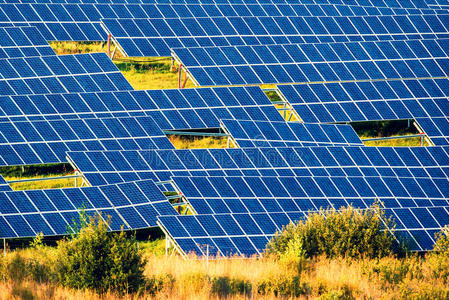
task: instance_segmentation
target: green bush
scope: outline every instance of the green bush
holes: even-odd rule
[[[449,226],[445,226],[442,230],[435,235],[436,241],[433,251],[437,254],[442,255],[449,258]]]
[[[310,257],[321,255],[332,257],[342,256],[347,257],[358,257],[362,256],[371,258],[387,256],[396,251],[393,246],[395,239],[389,230],[383,230],[386,228],[392,229],[393,225],[391,220],[386,218],[383,211],[374,205],[371,209],[360,211],[351,207],[345,208],[340,211],[332,210],[327,210],[309,214],[307,220],[301,221],[295,224],[291,223],[273,237],[267,245],[267,253],[277,255],[281,258]]]
[[[110,290],[120,293],[135,292],[143,285],[144,281],[143,273],[145,262],[142,257],[142,254],[134,237],[128,238],[123,231],[119,233],[107,233],[108,224],[98,215],[89,219],[89,223],[78,232],[71,240],[63,240],[58,244],[57,259],[57,269],[59,280],[63,285],[74,288],[81,289],[87,288],[95,290],[100,293]]]

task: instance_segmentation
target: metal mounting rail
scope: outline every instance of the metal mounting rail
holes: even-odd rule
[[[388,140],[396,139],[413,138],[418,138],[416,137],[422,138],[426,135],[424,134],[415,134],[417,135],[413,135],[397,136],[387,137],[369,138],[361,139],[361,141],[371,141]]]
[[[26,179],[10,180],[5,181],[8,183],[12,183],[29,182],[38,181],[53,180],[64,179],[75,178],[79,178],[84,177],[81,175],[69,175],[65,176],[51,177],[33,178]]]
[[[191,132],[183,131],[167,130],[163,130],[164,135],[165,134],[172,135],[177,135],[196,136],[205,136],[222,137],[226,137],[229,135],[222,133],[217,133],[199,132]]]

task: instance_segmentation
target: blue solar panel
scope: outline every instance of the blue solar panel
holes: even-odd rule
[[[17,165],[66,162],[66,151],[111,150],[137,150],[160,149],[173,149],[174,147],[151,117],[125,117],[123,118],[112,118],[80,119],[45,121],[27,121],[5,122],[0,123],[0,165]]]
[[[12,189],[11,187],[1,175],[0,176],[0,192],[5,191],[11,191]]]
[[[1,95],[17,95],[40,94],[76,92],[89,92],[106,91],[129,90],[133,89],[129,83],[122,74],[105,53],[94,53],[90,54],[32,57],[8,59],[0,60],[0,83],[1,87],[0,92]]]
[[[46,40],[37,29],[36,27],[5,27],[0,29],[0,59],[7,58],[42,56],[55,55],[55,53]]]
[[[175,215],[176,212],[169,202],[152,180],[146,180],[114,185],[109,185],[94,187],[71,188],[44,190],[11,191],[0,193],[0,238],[32,237],[41,232],[46,236],[69,234],[69,227],[73,225],[73,221],[79,221],[79,209],[83,208],[88,216],[99,212],[106,221],[111,216],[110,230],[115,231],[121,230],[122,226],[124,230],[132,230],[156,226],[156,217],[162,215]],[[152,193],[142,193],[143,189]]]
[[[231,136],[233,143],[239,147],[287,147],[291,146],[346,145],[359,145],[363,144],[358,136],[351,126],[347,125],[316,124],[308,123],[296,123],[280,122],[258,121],[226,120],[221,120],[223,126],[223,130]]]

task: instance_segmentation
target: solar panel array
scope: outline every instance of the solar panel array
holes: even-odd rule
[[[46,235],[63,235],[83,206],[89,215],[100,212],[104,218],[111,216],[110,230],[137,229],[160,226],[181,252],[210,253],[249,255],[262,253],[268,240],[284,225],[306,218],[307,212],[329,207],[337,209],[351,204],[361,210],[380,200],[387,215],[397,220],[395,234],[408,239],[413,251],[432,249],[435,233],[449,223],[449,149],[449,111],[449,6],[446,0],[326,0],[178,1],[108,0],[0,0],[0,166],[69,162],[83,175],[89,187],[46,190],[14,191],[0,176],[0,238],[31,237],[42,231]],[[173,56],[197,85],[218,87],[205,88],[135,91],[105,53],[56,56],[47,41],[104,41],[109,35],[123,53],[129,56]],[[351,126],[337,123],[413,119],[434,147],[365,147]],[[225,135],[239,148],[176,150],[165,135],[182,130],[186,132],[200,129]],[[196,215],[180,216],[162,192],[176,190]],[[279,110],[256,84],[276,84],[285,108]],[[287,114],[297,116],[301,122],[285,121]]]
[[[106,219],[111,216],[110,230],[119,231],[123,225],[124,230],[152,227],[156,227],[156,215],[173,215],[177,213],[152,180],[147,180],[106,186],[40,190],[12,191],[0,193],[0,238],[33,237],[41,232],[47,236],[68,234],[73,223],[79,220],[80,208],[83,208],[87,215],[93,215],[98,212]]]
[[[314,123],[295,123],[281,122],[259,121],[227,120],[221,120],[225,132],[229,133],[235,143],[240,147],[273,147],[316,146],[320,145],[324,146],[335,145],[364,145],[352,127],[348,125],[318,124]]]

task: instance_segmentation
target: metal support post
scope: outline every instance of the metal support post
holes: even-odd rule
[[[184,81],[182,85],[182,88],[184,88],[188,79],[187,72],[184,72],[184,77],[185,75],[184,80]]]
[[[182,69],[180,64],[178,71],[178,89],[182,88],[181,87],[181,83]]]
[[[6,256],[6,239],[3,239],[3,244],[4,252],[4,256]]]
[[[107,55],[110,56],[108,57],[112,59],[111,56],[111,40],[112,34],[108,34],[107,41]]]

